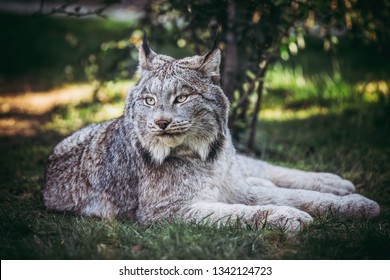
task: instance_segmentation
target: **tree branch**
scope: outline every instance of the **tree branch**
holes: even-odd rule
[[[67,16],[82,17],[94,15],[105,18],[104,17],[106,16],[102,13],[107,9],[115,3],[104,3],[102,7],[97,8],[85,11],[81,11],[81,6],[76,6],[71,10],[68,9],[79,2],[79,0],[68,0],[64,3],[57,7],[52,8],[49,12],[45,13],[44,10],[44,0],[40,0],[40,4],[39,11],[35,15],[48,16],[56,14],[59,14]]]
[[[255,109],[252,117],[248,142],[247,147],[250,150],[254,150],[256,134],[256,129],[261,108],[262,99],[264,84],[264,80],[265,74],[271,60],[276,54],[281,43],[283,39],[288,33],[289,29],[293,26],[296,21],[301,15],[299,12],[293,18],[287,25],[276,41],[271,50],[267,52],[263,59],[261,63],[262,67],[259,66],[258,70],[253,79],[252,79],[244,96],[241,97],[237,105],[238,106],[244,102],[248,97],[251,92],[255,89],[255,84],[257,80],[260,80],[257,90],[257,100],[255,105]]]

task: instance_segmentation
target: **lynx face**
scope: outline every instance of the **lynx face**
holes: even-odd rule
[[[282,227],[291,233],[301,228],[302,224],[311,222],[312,218],[309,213],[320,214],[329,210],[333,213],[351,217],[376,217],[379,213],[379,204],[357,194],[351,194],[355,189],[352,183],[333,174],[308,172],[279,167],[258,160],[236,155],[227,126],[228,102],[218,84],[220,52],[215,48],[205,56],[197,56],[176,60],[170,57],[159,55],[150,50],[144,37],[144,43],[140,50],[140,69],[142,76],[138,85],[131,90],[128,96],[124,116],[98,124],[87,126],[68,137],[56,146],[49,158],[45,175],[44,204],[49,209],[105,218],[126,217],[135,220],[141,224],[149,224],[163,219],[169,221],[176,220],[216,225],[251,225],[255,228],[266,225]]]
[[[153,160],[157,163],[162,163],[171,153],[193,153],[204,161],[211,157],[212,150],[218,141],[222,141],[221,137],[225,137],[225,130],[227,125],[228,105],[227,99],[216,81],[218,74],[220,58],[220,50],[215,50],[207,55],[190,57],[177,60],[167,56],[157,54],[151,51],[146,55],[145,49],[140,49],[140,68],[142,77],[139,83],[129,95],[128,105],[132,104],[126,111],[133,120],[141,145],[148,150]]]

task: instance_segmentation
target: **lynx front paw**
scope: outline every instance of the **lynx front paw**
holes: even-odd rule
[[[347,195],[355,192],[355,188],[353,184],[349,181],[342,178],[334,174],[328,173],[309,173],[309,177],[306,183],[307,189],[313,190],[326,193],[332,193],[338,195]]]
[[[267,212],[266,220],[265,221],[266,225],[273,227],[283,228],[286,232],[293,233],[301,230],[304,225],[309,224],[314,220],[309,214],[305,212],[291,207],[283,206],[279,206]],[[261,214],[264,215],[264,213]]]
[[[358,194],[353,194],[341,197],[340,198],[338,204],[338,209],[335,209],[341,214],[350,217],[356,217],[373,218],[379,215],[380,211],[380,207],[376,202]]]

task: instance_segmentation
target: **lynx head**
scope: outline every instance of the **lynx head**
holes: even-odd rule
[[[214,160],[223,146],[228,132],[227,123],[229,104],[227,99],[219,85],[220,50],[215,47],[207,54],[203,56],[195,56],[178,59],[156,53],[149,48],[145,39],[139,50],[139,67],[141,78],[137,86],[130,91],[125,114],[126,119],[132,122],[138,138],[138,146],[154,162],[161,165],[168,156],[175,154],[184,154],[199,157],[202,161]]]

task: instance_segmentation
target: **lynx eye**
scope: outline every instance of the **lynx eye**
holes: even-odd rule
[[[154,106],[155,104],[155,99],[151,97],[146,97],[144,100],[146,104],[150,106]]]
[[[182,103],[186,101],[188,97],[189,96],[183,95],[181,95],[175,98],[175,103]]]

